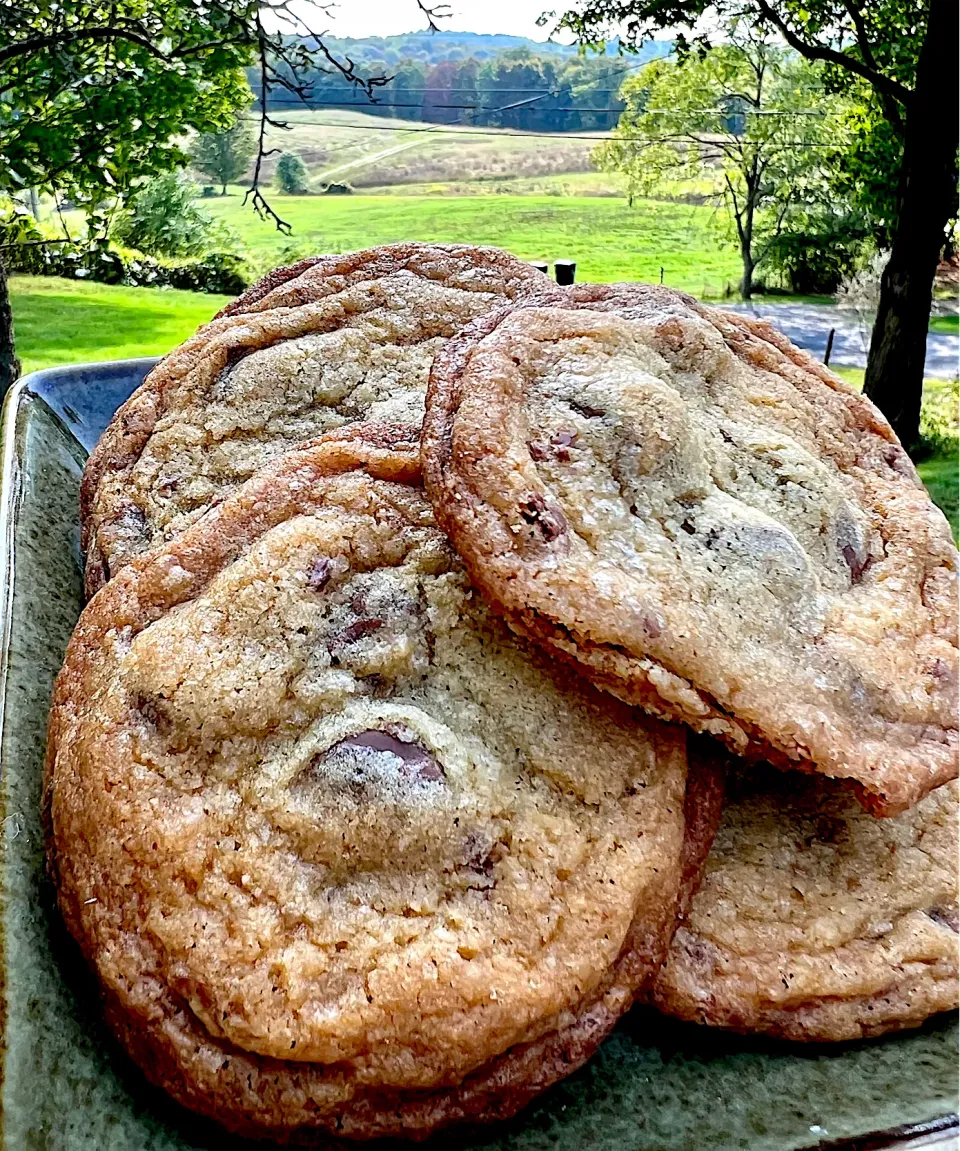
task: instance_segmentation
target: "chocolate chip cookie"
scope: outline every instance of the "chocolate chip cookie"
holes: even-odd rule
[[[47,795],[51,863],[65,920],[102,982],[110,1023],[149,1077],[188,1106],[248,1134],[303,1141],[322,1131],[347,1135],[418,1134],[456,1120],[507,1115],[586,1059],[662,962],[685,894],[712,832],[710,783],[687,778],[684,730],[643,716],[529,650],[477,598],[418,485],[417,430],[363,424],[283,456],[168,543],[130,562],[90,603],[80,619],[57,684],[50,725]]]
[[[563,307],[510,308],[477,321],[439,355],[431,376],[423,443],[426,486],[440,519],[481,592],[505,611],[515,627],[623,699],[721,738],[738,752],[853,780],[870,809],[882,815],[902,811],[957,772],[957,658],[956,553],[948,527],[886,421],[871,404],[765,324],[712,309],[667,289],[583,288]]]
[[[652,1002],[669,1014],[717,1026],[797,1040],[850,1040],[919,1025],[932,1014],[958,1006],[957,783],[949,783],[935,790],[907,813],[887,820],[872,819],[835,782],[760,768],[743,776],[733,790],[691,910],[675,936],[669,958],[653,987]]]
[[[331,429],[365,419],[420,423],[429,366],[436,352],[463,324],[499,304],[557,290],[542,273],[499,249],[402,243],[341,256],[318,258],[272,273],[162,361],[116,415],[87,463],[81,490],[81,524],[86,564],[86,589],[89,596],[132,557],[184,528],[275,456]]]

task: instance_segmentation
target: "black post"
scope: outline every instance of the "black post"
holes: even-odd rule
[[[556,260],[554,263],[554,272],[556,281],[558,285],[565,286],[571,285],[575,282],[576,262],[569,260]]]
[[[831,328],[828,336],[824,358],[823,362],[825,366],[829,365],[830,358],[833,346],[835,334],[835,328]]]
[[[541,262],[531,261],[531,266],[535,269],[547,275],[549,271],[549,264],[545,262]]]
[[[661,265],[660,270],[660,284],[662,285],[664,282],[664,269]]]

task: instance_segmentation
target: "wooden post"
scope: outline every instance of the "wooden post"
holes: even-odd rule
[[[556,260],[554,263],[554,272],[556,281],[558,285],[565,286],[571,285],[575,282],[576,262],[569,260]]]
[[[835,328],[831,328],[828,336],[824,358],[824,365],[828,367],[833,346],[835,334]]]

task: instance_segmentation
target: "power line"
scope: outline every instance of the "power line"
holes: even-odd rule
[[[482,89],[469,87],[459,88],[401,88],[405,92],[444,92],[459,93],[466,92],[480,95],[549,94],[559,94],[565,89],[576,87],[587,87],[590,91],[605,94],[617,93],[621,89],[596,89],[591,86],[588,81],[579,81],[574,84],[566,84],[551,89],[535,88],[494,88]],[[342,86],[338,88],[333,88],[328,91],[336,92],[353,93],[355,89]],[[258,100],[261,89],[260,84],[252,84],[251,88]],[[375,100],[367,103],[377,103]]]
[[[287,105],[310,110],[320,107],[354,108],[360,110],[383,108],[418,108],[427,107],[437,110],[477,110],[494,113],[517,109],[518,105],[510,105],[493,108],[480,104],[458,104],[436,103],[427,105],[411,102],[377,102],[373,104],[356,100],[349,101],[303,100],[292,97],[276,97],[268,100],[269,106]],[[714,115],[730,119],[743,115],[786,117],[803,116],[824,117],[829,114],[817,109],[794,110],[762,109],[748,109],[734,112],[720,108],[689,109],[686,115]],[[560,112],[575,112],[609,114],[620,114],[624,109],[616,108],[584,107],[574,106],[552,106],[543,110],[549,114]],[[673,109],[645,109],[639,114],[671,116],[678,114]]]
[[[373,105],[356,101],[313,101],[305,102],[296,98],[276,98],[268,101],[268,109],[279,105],[299,107],[309,110],[321,107],[331,107],[363,110],[382,108],[421,108],[425,107],[439,111],[448,110],[475,110],[493,114],[509,110],[516,111],[517,105],[490,107],[479,104],[450,104],[444,103],[428,104],[400,102],[379,102]],[[558,112],[581,112],[611,114],[619,115],[623,109],[571,106],[551,106],[543,111],[552,114]]]
[[[580,135],[558,132],[550,133],[500,130],[490,131],[469,127],[457,128],[453,125],[437,124],[427,128],[399,128],[388,125],[351,125],[326,122],[310,121],[309,126],[337,128],[353,131],[386,131],[398,134],[440,134],[477,136],[535,138],[598,140],[609,139],[614,137],[597,135]],[[258,120],[254,115],[247,118]]]
[[[399,128],[388,125],[353,125],[311,121],[308,126],[336,128],[353,131],[386,131],[398,134],[439,134],[481,136],[500,138],[510,137],[523,138],[542,138],[564,140],[586,140],[596,142],[621,139],[625,142],[635,142],[628,138],[597,134],[588,135],[571,133],[498,130],[491,131],[469,127],[456,128],[451,125],[437,124],[427,128]],[[775,144],[776,147],[837,148],[839,143],[788,141]],[[659,140],[651,139],[645,143],[674,143],[678,141],[667,137]],[[713,141],[703,140],[704,146],[709,147]]]
[[[551,95],[559,95],[558,86],[544,90],[532,90],[538,94],[529,99],[505,105],[498,108],[484,109],[487,114],[493,114],[514,109],[519,106],[534,103]],[[620,79],[647,66],[647,61],[623,69],[616,67],[608,70],[592,79],[602,79],[610,75],[615,75]],[[269,87],[265,96],[264,87],[261,83],[255,100],[260,106],[262,112],[267,112],[270,101]],[[571,84],[570,87],[589,87],[589,83],[581,81],[577,84]],[[295,102],[309,107],[306,98],[298,97]],[[451,123],[462,122],[466,117],[462,115]],[[368,106],[376,106],[376,100],[370,99]],[[506,94],[509,90],[501,89],[499,94]],[[493,92],[498,90],[488,90]]]

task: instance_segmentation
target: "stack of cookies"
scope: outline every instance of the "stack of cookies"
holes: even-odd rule
[[[845,1040],[912,1026],[957,1005],[957,630],[953,539],[881,414],[768,326],[706,307],[679,293],[641,285],[557,287],[533,268],[496,249],[407,244],[306,261],[268,276],[163,361],[113,419],[84,473],[81,515],[89,596],[59,675],[51,716],[46,789],[50,860],[65,921],[101,982],[108,1022],[150,1080],[233,1131],[283,1142],[425,1134],[450,1123],[506,1117],[586,1060],[635,1001],[699,1023],[798,1040]]]

